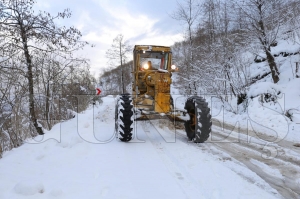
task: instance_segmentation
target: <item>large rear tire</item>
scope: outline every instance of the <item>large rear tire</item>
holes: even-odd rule
[[[132,139],[133,121],[133,106],[132,99],[129,94],[123,94],[118,97],[118,99],[116,104],[115,113],[115,128],[116,134],[118,139],[124,142],[128,142]]]
[[[197,143],[202,143],[206,141],[208,139],[211,132],[211,128],[212,124],[211,120],[210,109],[207,102],[206,102],[204,98],[196,96],[195,96],[188,98],[185,104],[185,108],[190,118],[189,120],[185,122],[185,128],[187,136],[189,139]]]

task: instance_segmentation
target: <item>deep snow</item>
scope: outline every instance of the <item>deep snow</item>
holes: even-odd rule
[[[258,81],[247,88],[247,99],[242,105],[237,105],[237,98],[233,96],[229,96],[229,100],[227,104],[225,104],[216,98],[210,95],[204,95],[209,103],[212,110],[212,115],[214,118],[222,123],[239,126],[244,129],[253,130],[259,133],[276,138],[271,142],[279,142],[282,140],[286,140],[296,144],[300,142],[300,78],[296,78],[296,62],[300,62],[300,54],[292,55],[285,57],[280,54],[275,60],[280,73],[280,81],[275,85],[270,75]],[[291,41],[279,40],[278,45],[272,48],[272,54],[278,54],[283,52],[292,53],[300,52],[300,44]],[[259,63],[252,63],[249,69],[251,77],[263,74],[270,71],[267,61]],[[267,92],[277,99],[266,102],[262,94],[266,94]],[[247,51],[243,56],[249,56]],[[248,59],[253,60],[254,56],[253,57]],[[176,90],[174,93],[178,93]]]
[[[185,137],[175,137],[174,132],[159,122],[154,122],[155,126],[147,122],[137,123],[136,128],[138,139],[131,143],[124,143],[114,139],[114,107],[115,99],[111,96],[103,98],[103,104],[89,109],[75,118],[57,125],[47,134],[48,138],[53,138],[37,144],[27,143],[20,147],[5,153],[0,162],[0,199],[15,199],[24,198],[28,199],[41,198],[130,198],[230,198],[281,198],[277,191],[271,187],[255,173],[250,170],[244,165],[224,153],[216,154],[214,148],[204,144],[189,143]],[[172,140],[176,138],[175,142],[167,142],[164,140]],[[35,140],[41,140],[43,136],[38,136]],[[92,135],[94,129],[95,137]]]
[[[227,104],[223,104],[212,95],[203,95],[208,101],[215,124],[220,123],[213,126],[213,134],[205,144],[196,144],[188,142],[183,130],[170,130],[163,121],[145,122],[140,122],[135,125],[135,132],[138,136],[130,143],[123,143],[115,139],[114,130],[114,112],[115,98],[111,96],[102,98],[103,104],[91,107],[83,113],[77,114],[75,118],[57,125],[43,136],[39,136],[18,148],[5,153],[0,161],[0,199],[39,198],[148,198],[259,198],[283,198],[271,185],[277,187],[288,196],[299,193],[300,182],[299,161],[299,152],[292,145],[300,142],[300,79],[295,76],[295,62],[300,62],[300,54],[286,57],[279,55],[276,60],[280,73],[280,80],[277,85],[272,84],[270,75],[249,87],[247,92],[248,98],[247,109],[236,105],[236,98],[232,98]],[[299,44],[282,40],[272,50],[272,54],[278,54],[282,52],[294,53],[300,50]],[[251,64],[250,71],[252,77],[270,71],[266,62]],[[186,98],[180,95],[176,88],[171,87],[176,109],[183,109]],[[260,97],[267,92],[276,97],[275,101],[266,102]],[[229,124],[236,126],[236,131],[228,130],[223,127]],[[262,153],[265,149],[270,152],[269,156]],[[292,121],[286,115],[287,111],[291,116]],[[177,78],[175,73],[172,78]]]

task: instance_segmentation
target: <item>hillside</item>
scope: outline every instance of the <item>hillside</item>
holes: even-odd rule
[[[296,40],[282,39],[278,40],[277,46],[271,48],[271,52],[275,55],[275,60],[279,67],[280,76],[280,81],[276,84],[273,83],[271,75],[268,71],[270,70],[267,61],[263,58],[263,54],[261,54],[262,60],[257,61],[256,56],[248,53],[245,53],[241,55],[252,61],[249,70],[250,79],[255,77],[262,76],[259,78],[250,85],[245,87],[245,97],[243,102],[238,104],[238,99],[232,95],[229,95],[228,102],[220,101],[216,96],[212,98],[213,115],[214,115],[222,122],[233,125],[239,125],[245,129],[252,128],[257,132],[273,136],[273,141],[277,142],[281,140],[288,140],[294,142],[295,144],[300,143],[300,86],[299,88],[300,82],[299,74],[296,73],[296,63],[300,61],[300,45],[298,37]],[[267,73],[267,75],[262,75]]]

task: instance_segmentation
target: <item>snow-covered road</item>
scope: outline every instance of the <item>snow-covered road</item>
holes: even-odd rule
[[[211,143],[197,144],[188,142],[182,130],[176,130],[172,128],[168,121],[137,122],[135,130],[138,137],[130,143],[123,143],[113,138],[114,130],[114,97],[104,97],[102,105],[90,109],[72,119],[54,127],[46,136],[61,140],[51,139],[39,144],[26,144],[5,154],[0,161],[0,199],[39,198],[113,198],[150,198],[179,198],[264,198],[299,197],[299,186],[290,186],[299,184],[299,166],[298,152],[293,153],[285,148],[281,149],[289,156],[282,155],[268,162],[261,157],[261,152],[256,144],[232,143]],[[217,131],[218,127],[214,127],[215,136],[224,136],[221,131]],[[279,189],[291,189],[291,192],[283,192]],[[100,140],[108,142],[95,144]]]
[[[212,133],[213,140],[222,140],[222,142],[214,141],[212,144],[220,150],[229,154],[233,158],[241,162],[263,179],[283,196],[286,198],[300,198],[300,148],[295,147],[293,142],[282,140],[277,143],[270,143],[256,137],[254,132],[250,132],[244,129],[239,129],[239,134],[232,132],[233,127],[229,125],[225,125],[225,130],[217,127],[218,123],[214,122],[214,130]],[[236,136],[239,135],[239,141],[235,140]]]

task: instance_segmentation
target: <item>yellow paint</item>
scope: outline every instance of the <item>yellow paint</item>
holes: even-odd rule
[[[170,94],[161,93],[157,93],[156,95],[155,102],[155,111],[159,113],[166,113],[170,112]]]
[[[170,47],[162,46],[135,45],[134,50],[134,55],[133,74],[134,78],[133,87],[133,93],[137,94],[134,100],[136,106],[150,106],[154,103],[154,107],[150,110],[153,110],[158,113],[170,113],[170,86],[172,82],[171,79],[171,67],[172,55],[173,54],[169,53],[168,60],[167,72],[157,70],[141,71],[138,69],[140,68],[139,64],[141,59],[140,54],[144,51],[167,52],[171,52]],[[138,87],[138,93],[136,93],[136,87]],[[149,99],[145,99],[145,95],[147,95]]]

